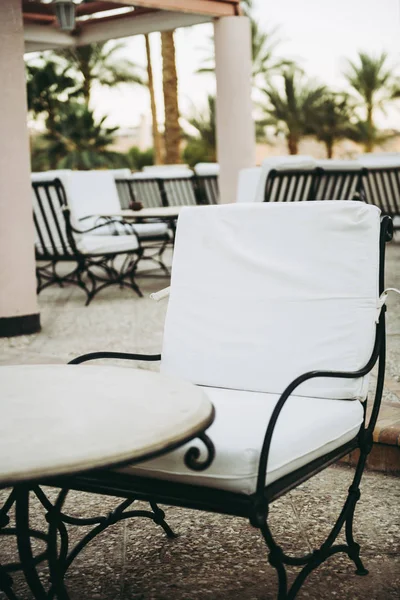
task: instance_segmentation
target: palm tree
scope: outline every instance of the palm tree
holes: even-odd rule
[[[48,152],[57,156],[57,167],[84,170],[106,167],[119,167],[123,161],[123,157],[119,154],[110,150],[109,146],[113,141],[117,127],[104,127],[105,116],[96,122],[92,112],[85,103],[70,101],[59,106],[60,117],[56,124],[54,132],[48,132],[45,137],[48,143]]]
[[[135,83],[141,85],[145,84],[140,67],[131,61],[126,59],[116,58],[117,53],[124,47],[124,44],[111,42],[93,43],[93,44],[60,50],[56,53],[65,58],[71,67],[81,79],[81,90],[87,104],[89,104],[93,82],[96,81],[102,85],[110,87],[114,87],[123,83]]]
[[[322,99],[320,104],[315,111],[313,119],[309,127],[309,132],[315,135],[317,139],[325,144],[328,159],[332,158],[335,144],[339,141],[348,138],[353,139],[356,134],[356,126],[354,123],[354,107],[351,103],[349,97],[345,94],[337,94],[328,91]]]
[[[154,161],[156,165],[162,164],[162,153],[161,138],[158,127],[156,106],[154,86],[152,65],[150,43],[149,34],[144,35],[145,43],[147,66],[147,83],[149,91],[152,120],[152,128],[154,152]]]
[[[165,119],[165,130],[164,134],[165,146],[165,162],[168,164],[175,164],[181,162],[180,157],[180,144],[182,135],[179,123],[178,91],[177,88],[177,76],[175,58],[174,31],[165,31],[161,33],[161,43],[163,67],[163,88]]]
[[[40,65],[26,64],[27,95],[28,109],[36,116],[42,115],[45,117],[46,127],[51,134],[55,134],[58,118],[59,120],[59,111],[62,101],[76,94],[76,81],[69,73],[69,67],[64,68],[60,64],[53,60],[46,60]],[[50,168],[55,168],[57,160],[56,155],[49,155],[47,161]]]
[[[76,81],[69,75],[69,67],[64,68],[58,63],[52,60],[47,60],[41,65],[26,64],[27,95],[28,109],[36,116],[44,114],[49,122],[49,128],[51,128],[57,117],[57,110],[62,96],[67,97],[76,90]]]
[[[359,52],[357,61],[349,61],[349,67],[347,71],[344,75],[361,100],[361,105],[365,112],[365,120],[359,122],[364,123],[360,130],[363,134],[365,149],[368,152],[372,151],[376,141],[375,114],[377,110],[384,110],[388,103],[395,98],[400,96],[400,86],[399,79],[393,75],[393,70],[387,66],[387,54],[383,51],[380,56],[375,57],[364,52]]]
[[[197,162],[216,162],[216,102],[214,96],[209,95],[207,98],[207,110],[201,113],[195,113],[187,120],[193,128],[197,130],[197,136],[188,136],[188,143],[183,153],[184,161],[193,167]]]
[[[267,79],[266,87],[261,90],[267,98],[267,104],[261,106],[267,118],[262,121],[264,126],[270,125],[274,127],[277,133],[283,131],[286,138],[289,154],[297,154],[300,139],[310,133],[310,124],[314,119],[326,90],[324,86],[308,82],[299,70],[292,68],[282,71],[284,88],[283,92],[277,91]]]
[[[261,77],[269,76],[277,73],[283,67],[292,65],[292,62],[275,56],[275,51],[280,42],[277,36],[278,28],[274,28],[268,31],[263,31],[256,20],[247,14],[250,20],[251,32],[252,60],[252,83],[253,87],[258,87],[258,81]],[[215,60],[214,53],[205,59],[202,67],[197,70],[197,73],[213,73],[215,70]],[[209,39],[213,44],[213,37]]]

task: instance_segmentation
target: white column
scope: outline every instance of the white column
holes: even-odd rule
[[[2,0],[0,8],[0,80],[1,84],[0,103],[0,336],[30,333],[39,330],[40,324],[36,294],[34,247],[34,234],[32,212],[32,194],[30,182],[30,165],[25,78],[23,55],[24,44],[21,0]]]
[[[221,17],[215,22],[214,29],[217,89],[216,108],[217,153],[220,170],[219,184],[220,188],[220,202],[224,203],[235,202],[237,185],[238,173],[240,169],[255,166],[255,129],[252,114],[251,87],[251,35],[249,18],[240,16]]]

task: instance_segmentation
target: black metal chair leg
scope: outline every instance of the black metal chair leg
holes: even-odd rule
[[[174,539],[179,536],[173,531],[165,520],[165,513],[155,502],[149,501],[154,514],[155,515],[154,522],[162,527],[168,538]]]
[[[356,567],[355,573],[360,576],[366,576],[369,572],[364,566],[360,557],[360,545],[355,542],[353,534],[353,524],[356,505],[360,497],[360,491],[359,486],[362,475],[364,469],[367,456],[367,453],[362,452],[360,456],[353,482],[349,489],[349,497],[352,501],[347,518],[346,516],[345,529],[346,541],[348,545],[348,556],[354,563]]]
[[[287,585],[287,576],[285,564],[283,563],[284,554],[281,548],[275,543],[267,523],[265,523],[259,527],[269,550],[268,560],[271,566],[275,568],[278,578],[278,593],[277,600],[288,600]]]
[[[17,596],[14,593],[12,589],[13,581],[10,575],[5,571],[0,564],[0,592],[3,592],[9,600],[17,600]]]

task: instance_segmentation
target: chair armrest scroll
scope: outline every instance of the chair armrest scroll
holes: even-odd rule
[[[105,352],[95,352],[82,355],[75,358],[68,362],[68,364],[78,364],[92,360],[103,359],[109,358],[112,359],[135,360],[146,361],[157,361],[161,360],[161,354],[152,355],[140,354],[125,353],[117,352]]]

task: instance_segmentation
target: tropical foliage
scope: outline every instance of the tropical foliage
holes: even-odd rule
[[[195,136],[188,136],[187,144],[183,152],[183,156],[184,162],[190,166],[194,166],[198,162],[216,162],[216,151],[215,98],[214,96],[209,95],[207,99],[207,109],[202,113],[195,112],[188,120],[189,124],[198,132]]]
[[[64,58],[79,84],[79,88],[87,104],[89,104],[94,81],[103,86],[114,87],[123,84],[134,84],[145,85],[144,74],[142,70],[138,65],[127,59],[122,59],[118,55],[124,46],[122,43],[107,42],[103,43],[95,43],[88,45],[64,49],[56,53],[63,58]]]
[[[371,152],[374,146],[383,137],[379,133],[376,127],[375,119],[376,111],[380,110],[384,112],[389,102],[396,98],[400,97],[400,80],[393,75],[393,69],[389,67],[387,54],[383,52],[378,56],[373,56],[360,51],[356,61],[348,61],[348,68],[344,75],[356,94],[361,109],[364,117],[358,122],[358,141],[364,145],[367,152]]]
[[[340,141],[346,139],[350,139],[355,140],[357,135],[357,127],[354,116],[354,106],[351,102],[348,95],[335,93],[327,91],[322,95],[320,103],[315,106],[313,117],[309,124],[308,133],[314,134],[317,139],[325,145],[327,158],[333,158],[335,144]]]
[[[108,149],[111,143],[112,144],[117,127],[106,127],[104,123],[106,117],[96,120],[92,112],[86,104],[75,101],[70,101],[62,106],[54,131],[46,134],[45,139],[48,143],[47,152],[57,158],[57,167],[82,170],[86,170],[96,168],[117,167],[121,166],[121,155]]]
[[[84,169],[128,166],[137,170],[148,164],[165,162],[180,163],[183,144],[183,162],[193,165],[199,161],[216,161],[215,98],[209,95],[205,111],[193,109],[186,121],[196,133],[189,135],[181,130],[178,100],[178,85],[175,60],[174,31],[162,32],[163,89],[165,110],[165,124],[163,140],[158,129],[149,36],[144,36],[147,62],[147,70],[122,57],[123,44],[111,42],[101,43],[45,54],[27,64],[27,95],[30,114],[45,126],[45,132],[31,140],[33,169],[64,167]],[[344,74],[352,94],[330,90],[321,83],[308,79],[305,73],[289,61],[277,56],[276,49],[279,43],[276,28],[265,32],[251,14],[252,2],[243,2],[244,12],[250,17],[253,59],[252,82],[261,99],[256,108],[260,116],[256,121],[257,138],[268,142],[270,132],[285,137],[289,154],[297,154],[302,137],[312,136],[324,144],[329,159],[334,155],[335,147],[341,140],[348,139],[362,145],[367,152],[388,140],[396,132],[385,132],[378,128],[379,117],[400,95],[400,80],[385,53],[375,56],[360,51],[355,60],[349,61]],[[106,127],[106,117],[96,119],[89,105],[94,83],[111,87],[123,84],[147,85],[149,90],[153,129],[154,148],[143,152],[134,146],[124,155],[111,150],[117,127]],[[214,70],[214,59],[211,55],[199,72]]]
[[[275,88],[267,79],[265,87],[261,90],[265,97],[265,101],[262,106],[265,116],[263,125],[272,126],[277,134],[283,133],[286,140],[289,154],[297,154],[301,138],[311,133],[311,124],[319,110],[326,91],[325,86],[308,81],[304,74],[295,68],[289,68],[282,71],[282,90]]]

